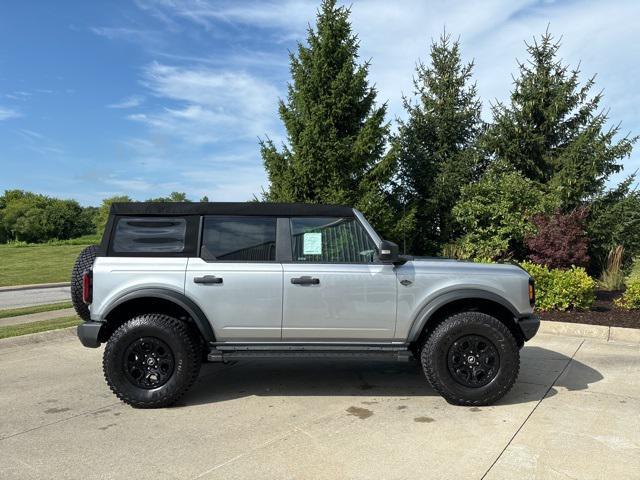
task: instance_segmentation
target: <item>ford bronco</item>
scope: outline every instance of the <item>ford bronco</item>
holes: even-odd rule
[[[485,405],[497,401],[511,389],[519,372],[519,348],[536,334],[540,322],[533,312],[535,293],[532,277],[516,265],[472,263],[439,258],[423,258],[399,255],[397,244],[381,239],[359,211],[347,206],[261,203],[113,203],[101,244],[86,248],[77,259],[72,276],[72,301],[84,322],[77,328],[81,344],[94,348],[105,342],[103,369],[108,386],[122,401],[139,408],[170,406],[193,385],[203,361],[220,362],[246,357],[303,356],[417,359],[430,385],[452,405]]]

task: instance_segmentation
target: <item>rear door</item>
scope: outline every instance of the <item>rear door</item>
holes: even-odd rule
[[[186,293],[202,308],[211,323],[217,341],[281,341],[282,304],[282,265],[276,262],[276,241],[277,217],[239,216],[224,216],[212,215],[203,218],[201,247],[198,257],[189,259],[185,282]]]
[[[292,262],[283,264],[284,274],[283,324],[282,335],[284,341],[357,341],[386,342],[393,340],[396,320],[396,308],[397,284],[394,266],[377,262],[377,247],[366,231],[355,217],[295,217],[290,219]]]

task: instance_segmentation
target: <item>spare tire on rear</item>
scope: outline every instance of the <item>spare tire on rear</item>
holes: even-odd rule
[[[82,293],[83,287],[83,273],[88,270],[91,270],[95,259],[98,255],[100,250],[98,245],[93,245],[87,247],[81,251],[77,258],[72,271],[71,280],[71,298],[75,311],[82,320],[86,321],[90,321],[90,314],[88,306],[83,301],[83,297]]]

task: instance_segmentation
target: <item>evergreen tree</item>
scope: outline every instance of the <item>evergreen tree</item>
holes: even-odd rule
[[[621,170],[619,160],[630,155],[635,138],[624,137],[616,142],[619,127],[606,128],[607,113],[599,110],[602,97],[601,93],[590,95],[594,84],[594,76],[580,86],[578,69],[571,70],[557,58],[560,45],[547,30],[540,40],[526,46],[529,57],[528,63],[519,63],[519,75],[515,80],[510,105],[498,103],[492,107],[494,121],[485,138],[484,145],[495,158],[513,166],[529,179],[548,185],[557,193],[564,211],[570,211],[585,199],[601,192],[608,176]]]
[[[478,166],[475,144],[482,129],[481,115],[481,104],[477,97],[476,86],[471,81],[473,62],[462,63],[459,41],[452,41],[449,34],[443,33],[437,41],[432,42],[430,49],[430,65],[418,63],[414,80],[415,101],[404,97],[404,106],[408,114],[407,121],[399,121],[399,131],[394,140],[400,168],[404,199],[409,210],[415,213],[415,228],[410,236],[412,253],[436,254],[444,244],[452,240],[459,232],[453,217],[452,210],[460,195],[460,189],[476,177]]]
[[[377,227],[386,233],[390,232],[395,212],[391,207],[390,179],[395,171],[393,156],[385,155],[389,126],[385,121],[386,105],[376,106],[376,90],[367,81],[369,63],[358,64],[358,41],[351,28],[348,8],[336,6],[336,0],[324,0],[319,10],[315,29],[309,27],[306,45],[298,43],[297,54],[290,54],[290,68],[292,77],[286,101],[280,101],[279,113],[287,131],[288,143],[279,151],[271,140],[261,141],[261,152],[270,183],[269,189],[264,195],[265,200],[283,202],[332,203],[352,205],[362,210]]]

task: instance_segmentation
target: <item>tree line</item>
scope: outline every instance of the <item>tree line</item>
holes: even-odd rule
[[[132,202],[131,198],[127,196],[115,196],[104,199],[99,207],[82,207],[76,200],[64,200],[36,193],[19,190],[7,190],[0,198],[0,243],[16,242],[35,243],[41,243],[53,240],[66,240],[88,235],[96,235],[101,236],[107,220],[111,204],[115,202]],[[189,201],[185,193],[181,192],[172,192],[169,196],[153,198],[146,200],[153,202],[184,202]],[[200,201],[209,201],[205,196]]]
[[[559,57],[560,44],[548,30],[526,46],[527,61],[519,63],[509,100],[491,105],[491,120],[485,123],[481,116],[482,106],[473,76],[474,62],[463,62],[460,42],[445,32],[430,45],[427,62],[418,62],[413,81],[413,94],[402,98],[407,119],[397,121],[395,133],[386,117],[386,104],[376,104],[377,91],[368,81],[369,62],[358,63],[359,41],[349,22],[350,9],[336,4],[336,0],[323,0],[317,15],[317,23],[290,56],[291,79],[287,97],[279,102],[279,113],[287,133],[287,143],[279,146],[268,138],[261,141],[261,151],[270,184],[263,198],[268,201],[342,203],[358,207],[384,235],[414,254],[494,259],[535,259],[551,266],[589,265],[596,270],[613,247],[623,244],[627,262],[640,252],[640,194],[635,190],[633,175],[612,189],[607,189],[607,179],[622,169],[622,160],[629,157],[638,136],[620,136],[620,126],[608,127],[608,113],[602,110],[602,92],[594,92],[595,78],[580,83],[580,70],[563,64]]]

